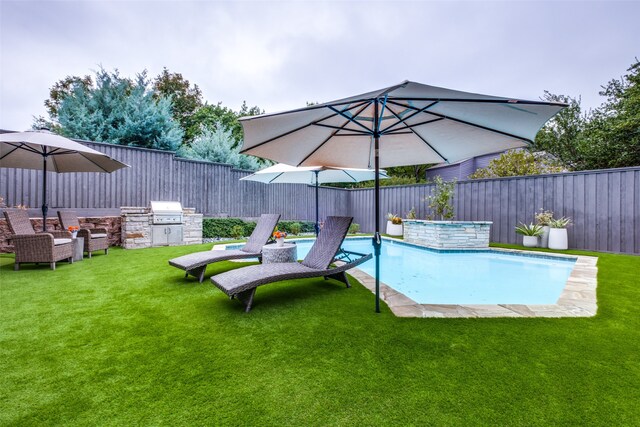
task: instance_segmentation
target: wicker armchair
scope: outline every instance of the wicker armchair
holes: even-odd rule
[[[51,269],[55,270],[56,262],[66,259],[72,264],[73,247],[71,237],[71,233],[63,231],[52,231],[44,233],[36,233],[25,210],[5,210],[4,214],[10,229],[13,234],[11,238],[15,249],[15,259],[14,270],[19,270],[20,263],[49,263]]]
[[[88,253],[88,257],[91,258],[93,251],[104,250],[107,255],[109,247],[108,238],[108,231],[104,228],[95,228],[91,229],[85,228],[80,228],[79,220],[75,212],[71,211],[58,211],[57,213],[61,227],[66,230],[71,226],[78,227],[78,237],[84,237],[84,251]]]

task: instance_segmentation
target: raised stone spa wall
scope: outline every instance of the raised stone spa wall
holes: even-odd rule
[[[106,216],[104,217],[79,217],[79,220],[81,228],[106,228],[108,232],[109,246],[121,246],[121,218],[117,216]],[[11,232],[4,216],[0,214],[0,253],[14,253],[14,248],[10,241]],[[53,217],[47,217],[47,230],[61,230],[58,219]],[[37,232],[42,231],[42,218],[30,218],[32,224]]]
[[[410,243],[431,248],[448,249],[473,249],[488,248],[489,244],[491,221],[437,221],[415,220],[403,220],[403,233],[404,241]]]
[[[136,249],[152,247],[151,235],[152,217],[150,208],[146,207],[121,207],[123,246],[126,249]],[[202,243],[202,234],[203,214],[195,214],[195,208],[183,208],[183,241],[181,244],[185,245]]]

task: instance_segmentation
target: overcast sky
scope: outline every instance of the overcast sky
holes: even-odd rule
[[[52,84],[68,75],[91,75],[100,65],[108,70],[119,69],[122,75],[132,77],[145,68],[153,78],[165,67],[200,86],[205,100],[238,109],[244,100],[269,112],[304,106],[307,101],[321,102],[365,92],[408,80],[465,91],[525,99],[539,99],[545,91],[582,97],[584,107],[596,107],[603,101],[598,94],[600,86],[624,73],[640,54],[640,1],[562,2],[413,1],[289,2],[261,1],[216,2],[212,1],[0,1],[0,129],[23,130],[30,128],[34,116],[46,114],[43,103]]]

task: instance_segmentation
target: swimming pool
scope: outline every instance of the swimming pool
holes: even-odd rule
[[[420,304],[525,304],[530,305],[555,304],[560,296],[575,265],[576,258],[564,258],[545,255],[505,253],[489,249],[478,251],[441,251],[424,248],[397,241],[385,239],[382,246],[380,281]],[[345,239],[343,249],[364,253],[372,253],[373,249],[370,238]],[[299,260],[305,257],[314,240],[297,240]],[[358,268],[371,276],[375,275],[374,259],[362,264]]]

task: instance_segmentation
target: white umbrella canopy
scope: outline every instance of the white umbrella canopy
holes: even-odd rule
[[[51,171],[59,173],[66,172],[105,172],[110,173],[119,169],[129,166],[112,158],[105,154],[92,149],[70,139],[45,131],[28,131],[24,132],[13,132],[0,134],[0,167],[43,170],[43,184],[42,188],[43,202],[42,208],[43,218],[43,231],[46,231],[46,219],[48,208],[46,200],[46,172]]]
[[[298,166],[313,166],[320,165],[336,167],[374,168],[434,163],[450,163],[476,156],[526,146],[533,143],[536,134],[545,123],[563,108],[566,104],[524,100],[470,93],[405,81],[397,85],[355,96],[295,110],[240,119],[244,130],[244,141],[241,153]],[[376,264],[376,311],[379,312],[379,265],[380,241],[379,183],[376,179],[374,248]]]
[[[258,171],[240,179],[255,181],[265,183],[285,183],[306,184],[311,185],[329,183],[354,182],[361,182],[375,179],[375,171],[371,169],[356,169],[319,166],[296,167],[280,163]],[[382,180],[388,178],[386,171],[380,170],[379,175]]]
[[[319,184],[329,183],[356,182],[374,180],[376,176],[375,170],[369,169],[359,169],[339,168],[320,166],[297,167],[280,163],[258,171],[240,179],[260,182],[268,184],[277,183],[287,183],[315,185],[315,202],[316,206],[315,219],[315,233],[318,234],[319,230],[319,213],[318,190]],[[378,174],[379,179],[388,179],[386,171],[380,170]]]

